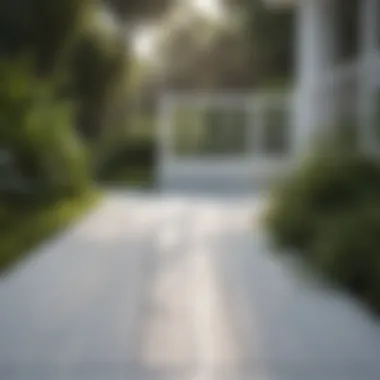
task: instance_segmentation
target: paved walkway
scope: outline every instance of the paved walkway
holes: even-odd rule
[[[75,228],[57,240],[48,244],[19,265],[9,276],[0,280],[0,380],[170,380],[380,380],[380,326],[362,309],[347,297],[324,288],[290,263],[282,262],[268,251],[263,233],[255,223],[260,204],[256,199],[211,198],[191,196],[127,194],[114,193],[94,212]]]

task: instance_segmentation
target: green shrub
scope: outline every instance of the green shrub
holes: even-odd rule
[[[327,218],[361,207],[370,202],[379,198],[380,194],[380,170],[377,163],[356,153],[336,150],[338,151],[323,154],[312,158],[300,168],[274,191],[273,204],[267,219],[269,227],[273,230],[280,243],[299,248],[306,248],[310,244],[317,229],[317,225]]]
[[[366,157],[353,150],[339,144],[319,151],[316,155],[309,159],[288,178],[275,189],[272,195],[272,200],[266,220],[266,224],[276,246],[282,250],[295,252],[325,273],[333,280],[367,301],[373,306],[380,306],[380,163]]]
[[[17,189],[9,188],[8,195],[16,198],[28,194],[65,194],[81,192],[86,188],[89,182],[89,173],[85,149],[74,129],[71,105],[56,99],[55,86],[52,82],[38,80],[33,73],[33,67],[25,61],[0,62],[0,148],[9,152],[12,158],[12,166],[21,178],[23,183]],[[3,189],[6,193],[6,183]]]
[[[137,169],[144,169],[145,171],[152,172],[155,163],[156,147],[155,141],[150,138],[140,138],[127,141],[123,144],[113,150],[104,161],[102,165],[98,170],[98,177],[101,179],[106,179],[114,176],[114,173]]]
[[[312,249],[313,253],[312,257],[315,263],[321,270],[329,275],[331,279],[343,285],[351,291],[367,299],[374,299],[380,307],[380,290],[379,286],[380,266],[380,202],[379,200],[370,205],[363,205],[362,209],[353,210],[345,215],[336,216],[324,221],[318,233],[318,237],[314,242]]]

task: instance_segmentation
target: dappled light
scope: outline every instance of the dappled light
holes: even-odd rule
[[[380,97],[380,0],[0,0],[0,380],[380,380]]]

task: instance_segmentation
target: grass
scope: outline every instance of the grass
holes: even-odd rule
[[[0,273],[2,273],[10,268],[21,259],[25,257],[36,247],[45,241],[69,226],[87,211],[96,204],[100,197],[98,193],[93,192],[85,195],[60,200],[59,202],[53,203],[46,203],[17,208],[4,204],[0,204]]]

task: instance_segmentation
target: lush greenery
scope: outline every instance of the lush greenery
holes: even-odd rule
[[[152,188],[154,181],[154,166],[156,149],[156,145],[152,135],[129,139],[124,143],[114,147],[111,154],[108,154],[106,159],[98,170],[98,179],[102,184],[109,185],[120,185],[132,187]]]
[[[30,252],[34,247],[43,241],[53,236],[64,228],[68,226],[84,212],[95,205],[95,202],[99,199],[99,195],[95,192],[88,192],[78,196],[61,198],[55,201],[23,202],[12,203],[3,201],[0,205],[0,273],[9,268],[19,260],[24,257],[26,252]]]
[[[37,79],[33,74],[32,66],[23,60],[13,60],[0,62],[0,118],[1,122],[0,137],[0,148],[9,155],[8,167],[12,162],[13,172],[8,173],[8,179],[3,176],[2,187],[3,192],[40,192],[45,193],[79,192],[85,189],[89,182],[89,174],[85,147],[75,132],[73,125],[71,106],[69,102],[60,100],[54,96],[54,83]],[[13,183],[18,178],[19,184]]]
[[[312,157],[274,191],[271,207],[267,216],[267,224],[277,246],[282,250],[293,252],[311,263],[335,282],[357,295],[371,306],[380,310],[380,164],[375,160],[365,157],[350,146],[349,148],[332,145]]]
[[[152,166],[152,148],[145,143],[133,144],[125,133],[127,116],[124,110],[131,56],[129,33],[143,18],[160,15],[164,5],[169,6],[170,1],[159,2],[152,0],[127,1],[107,0],[102,1],[76,0],[30,0],[26,1],[2,0],[0,4],[0,268],[6,267],[43,240],[66,225],[93,203],[93,182],[100,177],[111,177],[127,163],[136,165],[140,169]],[[129,172],[136,177],[132,169],[128,167]],[[104,5],[108,5],[111,12],[105,9]]]

